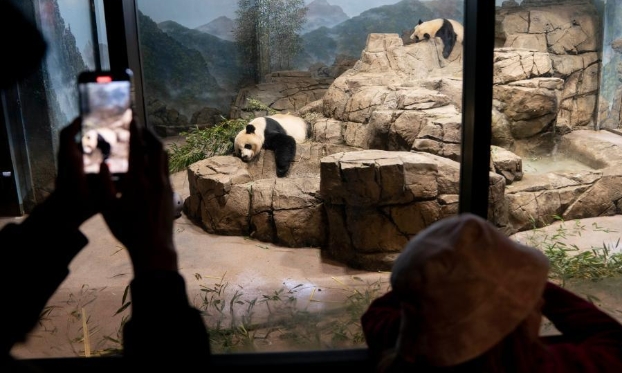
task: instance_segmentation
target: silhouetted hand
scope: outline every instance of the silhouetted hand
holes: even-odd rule
[[[139,126],[133,120],[130,126],[131,135],[130,142],[130,155],[128,172],[117,186],[109,177],[106,186],[107,203],[102,213],[112,233],[128,250],[134,269],[135,275],[147,270],[177,270],[177,257],[173,240],[173,226],[174,214],[173,191],[170,183],[168,167],[168,155],[165,151],[161,142],[151,130]],[[102,164],[102,173],[109,174],[107,166]]]
[[[77,117],[66,127],[60,131],[58,158],[58,173],[55,183],[55,189],[45,201],[34,209],[31,220],[46,220],[47,224],[75,229],[79,228],[81,224],[99,212],[103,198],[102,191],[102,182],[110,176],[100,174],[86,175],[83,169],[83,157],[79,142],[75,140],[81,129],[82,117]]]

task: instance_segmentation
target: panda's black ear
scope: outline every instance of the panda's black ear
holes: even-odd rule
[[[421,19],[419,19],[418,23],[419,25],[423,23]]]
[[[248,124],[246,127],[246,133],[249,134],[254,134],[255,132],[255,126],[251,124]]]

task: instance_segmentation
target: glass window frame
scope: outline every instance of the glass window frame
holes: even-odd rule
[[[495,19],[495,1],[464,0],[464,39],[462,129],[462,142],[460,172],[459,212],[470,212],[487,219],[489,191],[489,174],[491,134],[492,87]],[[214,354],[208,369],[221,367],[228,368],[256,367],[267,368],[274,372],[305,368],[334,368],[355,369],[360,372],[373,372],[374,368],[365,348],[340,350],[255,353]],[[110,63],[112,69],[130,67],[135,73],[137,116],[141,119],[145,118],[145,106],[143,94],[142,74],[137,21],[137,6],[135,0],[106,0],[104,4]],[[29,363],[46,371],[57,369],[104,371],[121,368],[122,360],[118,357],[24,359]]]

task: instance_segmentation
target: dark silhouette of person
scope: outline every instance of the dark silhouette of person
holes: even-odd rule
[[[82,127],[80,116],[60,131],[57,175],[54,191],[20,223],[9,223],[0,230],[0,245],[3,266],[0,277],[4,301],[3,326],[0,335],[1,356],[0,371],[5,372],[37,370],[33,365],[10,355],[13,345],[26,340],[29,332],[35,327],[46,304],[68,275],[70,262],[89,241],[80,230],[81,225],[96,214],[102,214],[111,232],[124,246],[130,257],[134,275],[130,283],[131,315],[123,330],[123,366],[129,370],[144,369],[189,368],[200,364],[204,368],[210,361],[209,334],[199,311],[189,303],[185,282],[178,269],[177,254],[173,238],[173,222],[177,210],[169,176],[168,157],[161,142],[152,131],[132,120],[131,127],[129,170],[120,184],[114,183],[106,164],[102,161],[100,173],[87,176],[83,170],[83,158],[79,143],[74,140]],[[0,28],[3,32],[3,51],[12,70],[4,69],[0,79],[0,89],[5,89],[26,77],[40,64],[46,49],[45,41],[37,29],[10,1],[0,0]]]
[[[622,372],[622,325],[615,319],[582,298],[548,281],[549,263],[547,257],[537,249],[523,245],[510,239],[489,222],[473,214],[465,213],[438,221],[417,234],[395,261],[391,274],[391,290],[373,301],[361,318],[364,335],[379,372],[420,372],[587,373]],[[562,336],[540,337],[542,315],[549,319]]]

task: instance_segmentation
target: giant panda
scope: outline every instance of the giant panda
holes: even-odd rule
[[[452,19],[439,18],[424,22],[423,23],[420,19],[417,25],[416,25],[410,38],[416,42],[428,40],[432,37],[440,37],[443,42],[443,56],[446,60],[453,50],[454,46],[458,43],[462,46],[464,34],[464,30],[462,24]]]
[[[245,129],[241,130],[234,139],[234,151],[235,155],[241,158],[243,162],[248,162],[258,156],[262,148],[274,151],[276,164],[277,177],[284,177],[289,170],[291,162],[294,160],[296,152],[296,144],[306,141],[308,131],[307,124],[303,119],[297,116],[289,114],[275,114],[269,116],[259,117],[252,120],[247,124]]]
[[[113,146],[117,143],[118,139],[116,134],[112,129],[107,128],[90,129],[84,133],[81,140],[82,144],[83,154],[90,155],[99,150],[104,160],[108,159],[111,153]]]

